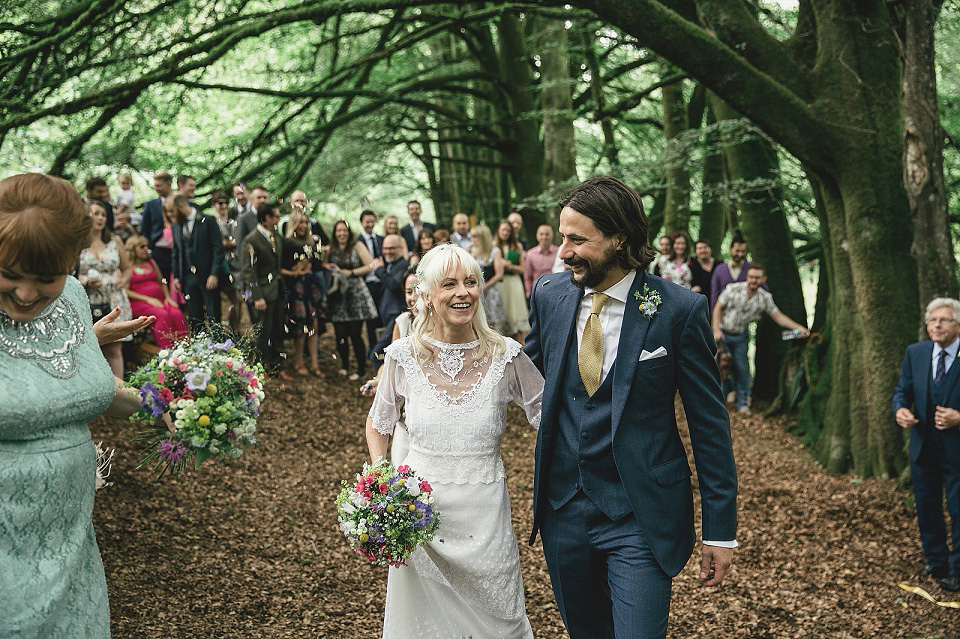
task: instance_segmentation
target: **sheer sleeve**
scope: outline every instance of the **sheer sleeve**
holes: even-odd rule
[[[529,423],[535,428],[540,428],[541,406],[544,383],[544,379],[540,372],[526,354],[522,351],[510,361],[508,378],[510,382],[514,402],[524,410]]]
[[[375,397],[369,413],[374,429],[385,435],[392,434],[395,426],[401,416],[405,390],[403,371],[388,348],[386,353],[382,372]]]

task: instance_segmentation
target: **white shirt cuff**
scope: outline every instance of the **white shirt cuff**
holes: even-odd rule
[[[703,540],[703,545],[713,546],[727,548],[737,548],[739,543],[735,540],[729,541],[711,541]]]

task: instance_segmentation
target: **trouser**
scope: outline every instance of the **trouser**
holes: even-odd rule
[[[221,301],[219,288],[210,291],[206,289],[206,282],[201,280],[197,275],[191,272],[186,274],[181,282],[182,292],[185,298],[189,316],[190,329],[192,334],[205,330],[214,335],[218,335],[221,330]],[[206,318],[210,318],[209,329],[206,328]]]
[[[256,334],[256,343],[266,372],[275,372],[281,369],[281,356],[284,333],[285,309],[285,301],[281,298],[267,303],[267,309],[263,311],[254,310],[251,317],[254,324],[254,330]]]
[[[661,639],[666,636],[672,581],[654,558],[633,512],[617,521],[610,520],[582,491],[558,510],[546,504],[544,521],[540,529],[544,552],[556,600],[571,639]]]
[[[921,455],[916,462],[911,462],[911,467],[921,543],[927,563],[937,568],[948,567],[953,576],[960,577],[960,460],[951,458],[947,455],[942,441],[944,437],[956,435],[954,433],[942,432],[930,427],[926,434]],[[947,546],[947,530],[943,507],[944,495],[951,522],[952,551]]]
[[[341,369],[349,369],[349,355],[350,345],[348,341],[352,344],[355,357],[357,361],[358,375],[365,375],[367,354],[362,335],[362,321],[352,321],[350,322],[334,322],[335,331],[338,353],[341,359]]]
[[[724,398],[731,390],[736,391],[736,409],[748,407],[750,395],[750,384],[751,380],[748,356],[748,350],[750,338],[749,330],[739,334],[723,332],[724,338],[732,358],[731,365],[730,378],[722,383]]]

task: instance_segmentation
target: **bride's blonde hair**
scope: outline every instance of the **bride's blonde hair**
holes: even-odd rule
[[[432,358],[433,350],[423,338],[425,334],[433,332],[436,325],[436,315],[427,306],[427,296],[438,289],[441,283],[460,268],[464,274],[475,278],[481,291],[478,301],[477,311],[471,324],[480,342],[478,352],[481,357],[490,354],[498,354],[506,350],[505,338],[493,330],[488,326],[482,298],[482,289],[483,277],[479,264],[467,251],[454,244],[441,244],[426,252],[417,267],[417,290],[418,294],[416,304],[417,313],[413,323],[412,335],[414,347],[419,353]]]

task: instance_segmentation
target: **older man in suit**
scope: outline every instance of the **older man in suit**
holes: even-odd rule
[[[925,316],[926,329],[931,340],[908,346],[902,368],[902,373],[893,398],[893,408],[897,424],[910,431],[910,459],[921,542],[926,561],[924,573],[938,580],[940,587],[951,592],[960,591],[960,427],[960,385],[956,382],[960,374],[960,367],[955,363],[960,345],[960,301],[948,298],[936,298],[927,305]],[[947,545],[946,524],[943,511],[944,493],[951,520],[952,551]]]
[[[382,247],[382,257],[375,263],[378,265],[374,272],[382,284],[382,293],[377,303],[379,316],[384,326],[388,325],[402,312],[406,309],[405,296],[403,286],[406,272],[409,262],[402,254],[402,242],[399,235],[392,234],[384,237]]]
[[[706,298],[644,272],[653,254],[647,242],[647,222],[639,195],[615,178],[597,178],[579,185],[561,201],[559,257],[573,270],[542,276],[534,287],[525,351],[545,376],[541,424],[536,449],[533,543],[539,531],[557,603],[571,638],[665,638],[672,580],[690,558],[695,542],[691,472],[676,421],[674,398],[679,389],[690,431],[702,500],[703,544],[700,579],[707,586],[720,584],[731,562],[737,527],[736,504],[737,483],[728,416],[722,400]]]
[[[221,329],[221,301],[219,289],[219,278],[224,276],[224,256],[221,232],[216,219],[201,212],[191,205],[185,195],[178,194],[173,198],[177,216],[173,228],[174,247],[172,256],[173,264],[174,285],[185,297],[188,310],[191,331],[196,332],[205,329],[205,319],[210,318],[207,330],[218,334]]]
[[[240,253],[243,276],[251,297],[251,318],[256,327],[256,342],[266,371],[271,374],[278,374],[280,378],[289,381],[293,379],[281,366],[281,351],[284,335],[285,303],[286,299],[281,267],[284,243],[294,242],[284,237],[276,230],[281,216],[278,205],[266,202],[257,209],[258,224],[243,240]]]

